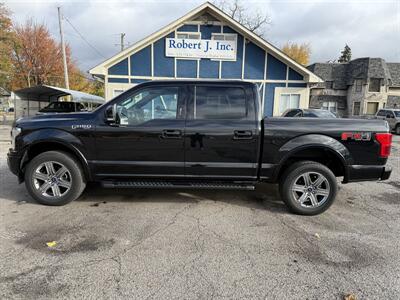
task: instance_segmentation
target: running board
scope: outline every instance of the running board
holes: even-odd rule
[[[232,190],[254,190],[255,186],[250,183],[234,183],[214,182],[210,183],[202,182],[172,182],[166,181],[102,181],[101,183],[104,188],[129,188],[152,189],[209,189]]]

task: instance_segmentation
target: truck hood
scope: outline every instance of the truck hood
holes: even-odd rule
[[[53,123],[54,122],[58,122],[79,121],[83,121],[92,119],[95,115],[91,112],[81,112],[79,113],[67,113],[47,114],[39,115],[28,117],[22,117],[15,121],[14,125],[17,126],[26,126],[33,125],[38,123],[49,122]]]

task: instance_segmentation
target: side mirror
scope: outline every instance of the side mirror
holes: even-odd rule
[[[117,106],[116,104],[112,104],[114,105],[108,107],[105,112],[105,116],[107,124],[108,123],[116,123],[117,119]]]
[[[387,114],[386,117],[387,118],[392,118],[392,115],[391,114]]]

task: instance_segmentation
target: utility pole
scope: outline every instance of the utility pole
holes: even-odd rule
[[[125,47],[124,43],[125,33],[121,33],[120,36],[121,45],[120,43],[121,48],[121,51],[123,51]]]
[[[69,89],[69,81],[67,63],[66,54],[65,43],[63,34],[62,21],[61,7],[58,7],[59,28],[60,30],[61,44],[63,57],[64,75],[65,81],[65,85],[66,89]]]

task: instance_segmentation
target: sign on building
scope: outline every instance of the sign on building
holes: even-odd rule
[[[236,41],[230,40],[210,40],[188,39],[170,38],[166,38],[166,56],[170,57],[187,58],[207,58],[211,59],[232,60],[236,60],[237,45]]]

